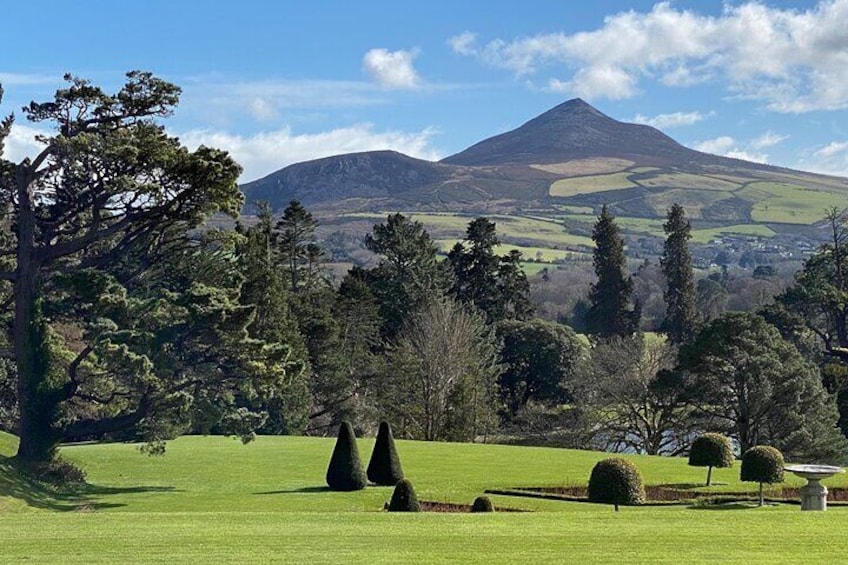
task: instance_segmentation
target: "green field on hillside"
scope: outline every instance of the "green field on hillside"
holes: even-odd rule
[[[387,487],[370,487],[360,492],[336,493],[324,489],[324,475],[334,442],[333,438],[261,437],[248,446],[223,437],[185,437],[169,443],[165,457],[149,458],[129,444],[66,445],[61,453],[87,469],[89,485],[74,492],[37,487],[21,479],[3,456],[0,460],[0,534],[3,540],[3,561],[82,563],[262,562],[331,563],[463,562],[476,563],[559,562],[589,563],[834,562],[848,551],[844,528],[848,507],[833,507],[826,513],[802,513],[797,505],[784,504],[757,508],[747,503],[707,506],[624,507],[617,513],[605,505],[492,496],[496,506],[521,508],[529,512],[484,514],[441,513],[397,514],[380,510],[392,491]],[[397,441],[405,471],[423,500],[467,503],[488,488],[585,484],[595,462],[609,454],[548,448]],[[684,459],[631,456],[649,484],[698,485],[704,480],[704,469],[688,467]],[[738,465],[733,469],[714,469],[715,491],[755,490],[754,484],[738,483]],[[366,463],[373,446],[372,439],[359,439],[359,449]],[[7,456],[14,452],[13,440],[0,437],[0,452]],[[830,486],[848,486],[845,476],[827,481]]]
[[[573,248],[594,246],[591,238],[568,233],[563,225],[555,221],[529,217],[493,214],[485,216],[495,223],[499,238],[506,242],[527,247],[552,248],[552,246]],[[409,216],[412,220],[420,222],[434,239],[459,239],[465,232],[468,225],[476,216],[441,213],[410,213]],[[355,219],[372,219],[376,222],[385,221],[387,213],[352,213],[339,216]]]
[[[615,174],[598,175],[570,178],[558,180],[551,184],[549,191],[550,196],[561,197],[566,197],[603,191],[628,188],[632,188],[638,185],[629,180],[630,173],[613,173]]]
[[[758,182],[750,185],[739,191],[739,195],[753,202],[752,219],[759,222],[787,223],[796,224],[811,224],[821,220],[824,216],[826,209],[833,207],[844,209],[848,203],[848,194],[826,191],[814,190],[790,184]]]
[[[692,237],[691,241],[695,243],[708,243],[714,239],[729,235],[753,236],[766,238],[775,236],[775,232],[765,225],[753,224],[738,225],[715,228],[693,230],[691,233]]]

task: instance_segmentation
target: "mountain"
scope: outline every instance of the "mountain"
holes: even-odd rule
[[[422,161],[389,150],[335,156],[292,165],[242,187],[248,200],[268,200],[276,210],[284,208],[291,199],[298,199],[321,216],[337,219],[347,214],[381,214],[387,211],[520,215],[548,218],[573,233],[584,233],[602,204],[610,205],[618,217],[652,221],[663,218],[670,204],[681,203],[696,225],[711,228],[759,225],[757,233],[775,233],[813,225],[822,218],[824,207],[844,208],[848,197],[848,180],[707,154],[689,149],[653,127],[616,121],[579,98],[561,104],[510,131],[482,141],[439,162]],[[662,234],[661,224],[648,224],[652,235]]]
[[[741,162],[699,152],[686,148],[655,128],[645,125],[625,123],[612,119],[578,97],[565,102],[529,121],[516,129],[482,141],[457,154],[443,159],[442,163],[470,166],[517,164],[547,164],[596,157],[611,157],[632,160],[644,165],[688,167],[710,165],[736,165]]]

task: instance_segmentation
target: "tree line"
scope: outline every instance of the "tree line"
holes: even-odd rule
[[[377,258],[373,267],[353,267],[336,286],[327,276],[312,214],[295,200],[280,215],[261,202],[254,223],[236,222],[234,229],[210,228],[204,223],[215,213],[237,218],[244,200],[236,184],[241,168],[224,152],[204,147],[190,151],[160,125],[178,103],[179,88],[147,73],[131,72],[124,87],[112,94],[71,75],[52,101],[24,107],[25,118],[50,129],[37,156],[15,163],[2,158],[2,141],[8,137],[14,117],[0,121],[0,287],[6,332],[0,365],[0,426],[20,436],[20,461],[51,461],[60,442],[103,438],[141,440],[152,454],[163,451],[165,440],[184,433],[232,433],[248,441],[256,434],[329,433],[343,420],[353,420],[364,431],[387,419],[400,437],[434,440],[558,441],[560,445],[674,454],[684,452],[698,432],[717,431],[732,435],[741,449],[768,442],[796,459],[843,461],[848,419],[848,286],[843,217],[829,214],[834,240],[806,262],[793,285],[759,313],[727,313],[710,320],[700,315],[688,246],[690,228],[682,206],[669,209],[661,268],[666,306],[659,335],[640,333],[641,306],[626,268],[624,243],[611,210],[603,206],[594,229],[594,279],[589,292],[584,336],[563,324],[536,318],[518,252],[499,255],[496,224],[483,217],[470,221],[464,238],[442,259],[424,226],[401,214],[391,214],[365,237],[364,245]]]

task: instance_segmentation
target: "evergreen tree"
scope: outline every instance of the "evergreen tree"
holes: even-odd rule
[[[58,442],[66,438],[115,432],[143,421],[155,421],[157,412],[171,412],[179,391],[184,398],[212,383],[188,366],[187,382],[178,383],[187,372],[175,368],[167,373],[172,379],[153,382],[147,358],[127,356],[130,345],[109,347],[109,339],[123,337],[109,321],[85,335],[85,343],[73,349],[69,365],[41,355],[50,338],[50,331],[41,331],[42,307],[67,299],[56,294],[58,277],[103,272],[130,256],[139,257],[134,273],[138,281],[178,247],[190,247],[194,242],[188,235],[216,212],[237,215],[243,202],[236,181],[242,169],[224,152],[203,146],[190,152],[158,122],[171,114],[179,99],[180,89],[146,72],[132,71],[120,91],[110,94],[85,80],[66,75],[67,86],[58,90],[51,101],[27,105],[23,114],[47,134],[39,135],[39,153],[16,164],[0,157],[0,185],[5,196],[4,211],[14,218],[15,229],[0,244],[2,257],[14,257],[14,265],[0,272],[0,279],[12,285],[12,295],[4,300],[13,314],[11,326],[20,420],[18,458],[31,461],[49,461]],[[207,330],[249,321],[238,314],[229,320],[223,311],[229,292],[203,292],[194,287],[193,305],[210,316],[204,321],[193,319]],[[99,388],[93,395],[84,381],[92,364],[98,364],[96,376],[113,375],[117,379],[105,398],[120,399],[103,412]],[[81,409],[75,421],[62,415],[62,406],[91,406],[90,417]],[[0,120],[0,139],[9,135],[12,117]],[[119,320],[128,324],[152,323],[163,307],[144,320]],[[201,305],[202,300],[213,301],[213,295],[223,303]],[[207,351],[210,358],[221,350]]]
[[[296,434],[305,431],[310,405],[309,384],[310,366],[307,348],[289,304],[290,298],[283,275],[275,265],[272,243],[272,213],[268,204],[261,201],[258,205],[258,223],[247,228],[237,223],[237,231],[244,237],[236,247],[237,262],[243,281],[241,286],[240,303],[254,308],[254,318],[248,329],[250,337],[271,343],[282,344],[290,349],[288,378],[271,394],[262,399],[254,399],[250,404],[258,404],[269,415],[260,432],[275,434]]]
[[[367,484],[366,474],[362,467],[355,436],[353,429],[349,421],[344,421],[339,428],[338,436],[326,475],[326,481],[331,490],[340,491],[352,491],[364,489]]]
[[[749,313],[729,313],[718,318],[703,328],[691,343],[681,348],[680,367],[686,371],[687,397],[700,414],[710,419],[735,438],[742,452],[759,443],[772,444],[793,459],[813,462],[844,461],[848,453],[848,442],[836,426],[839,416],[834,399],[824,390],[818,369],[805,360],[794,346],[783,339],[777,329],[758,315]]]
[[[482,216],[472,221],[467,227],[465,240],[456,244],[449,253],[447,261],[454,275],[451,293],[460,302],[473,305],[486,315],[487,322],[491,324],[506,319],[527,319],[532,313],[532,307],[529,300],[529,284],[520,265],[520,252],[514,250],[507,255],[499,256],[495,254],[494,249],[499,243],[496,233],[496,224]]]
[[[386,222],[374,226],[372,233],[366,236],[365,245],[371,251],[381,256],[378,266],[362,275],[380,306],[380,313],[383,320],[382,329],[383,338],[389,341],[395,338],[408,320],[427,303],[442,296],[449,286],[448,274],[437,258],[437,248],[421,223],[413,221],[399,213],[388,216]]]
[[[296,293],[312,285],[320,276],[320,265],[323,255],[321,249],[315,242],[315,230],[317,223],[310,212],[303,207],[298,200],[292,200],[274,227],[274,240],[282,267],[287,274],[289,290]]]
[[[593,256],[593,266],[598,280],[590,289],[590,306],[586,316],[588,332],[599,337],[630,336],[635,332],[638,326],[640,315],[639,308],[630,308],[630,300],[633,289],[632,279],[625,276],[626,262],[624,252],[624,241],[619,229],[606,205],[604,205],[593,231],[592,238],[596,245]]]
[[[373,452],[367,468],[367,476],[370,481],[379,485],[392,486],[405,477],[402,468],[396,449],[390,425],[384,421],[380,423]]]
[[[664,230],[667,235],[660,264],[666,280],[664,298],[667,310],[661,327],[672,343],[681,343],[689,341],[694,334],[696,311],[695,306],[696,298],[691,257],[687,243],[690,238],[690,222],[686,219],[684,208],[678,204],[674,204],[668,212],[667,221],[664,225]]]

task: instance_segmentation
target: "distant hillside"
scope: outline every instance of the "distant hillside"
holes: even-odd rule
[[[511,131],[489,138],[437,163],[416,159],[389,150],[342,155],[292,165],[242,187],[249,201],[260,199],[269,201],[279,211],[294,197],[341,230],[347,218],[356,218],[360,230],[365,217],[372,218],[393,210],[413,213],[514,216],[549,220],[569,234],[585,236],[602,204],[609,205],[630,233],[662,234],[656,223],[673,203],[682,204],[697,227],[707,230],[733,228],[733,233],[790,234],[804,233],[815,239],[815,227],[828,207],[845,208],[848,203],[848,179],[807,173],[703,153],[685,147],[653,127],[616,121],[578,98],[559,105]],[[548,241],[541,237],[533,237],[534,243]],[[453,226],[450,237],[458,234]]]

